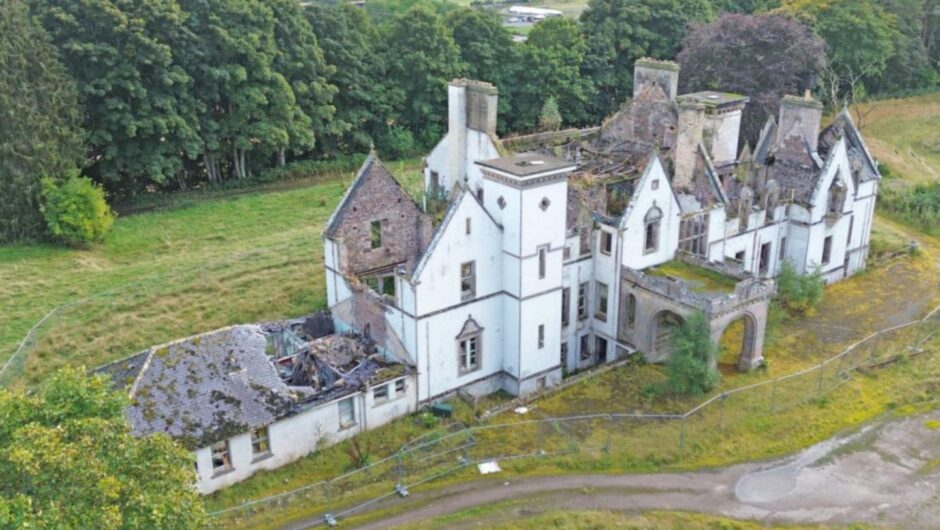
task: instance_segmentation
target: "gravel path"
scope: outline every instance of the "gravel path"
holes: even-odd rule
[[[940,419],[940,410],[926,415],[868,425],[856,433],[827,440],[791,457],[770,462],[745,464],[709,471],[639,475],[581,475],[479,480],[412,495],[407,501],[393,500],[375,507],[380,509],[406,502],[407,512],[369,523],[361,528],[382,529],[422,521],[479,506],[511,500],[524,500],[520,508],[495,515],[508,518],[554,510],[678,510],[708,513],[733,518],[785,523],[840,523],[867,522],[913,529],[940,529],[940,430],[929,429],[925,422]]]

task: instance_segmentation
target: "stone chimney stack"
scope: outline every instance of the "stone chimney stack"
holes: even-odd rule
[[[648,101],[671,101],[676,99],[678,86],[679,65],[671,61],[661,61],[649,58],[641,58],[635,62],[634,77],[633,98]]]
[[[466,176],[466,170],[469,164],[467,160],[468,130],[475,130],[495,137],[497,120],[498,91],[494,85],[485,82],[463,79],[454,79],[448,85],[448,132],[447,136],[448,150],[446,176],[448,182],[462,182]]]
[[[679,99],[678,106],[677,132],[674,159],[674,173],[672,184],[677,189],[690,189],[698,156],[698,149],[702,142],[705,123],[705,112],[706,106],[702,103],[693,99]]]
[[[778,124],[777,147],[778,151],[797,153],[802,152],[808,144],[811,152],[816,152],[823,107],[821,103],[813,98],[807,89],[803,97],[795,96],[786,96],[782,99]]]

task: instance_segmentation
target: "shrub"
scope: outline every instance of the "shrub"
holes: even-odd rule
[[[41,209],[50,234],[56,239],[73,246],[81,246],[101,240],[113,225],[114,215],[106,201],[104,191],[89,179],[74,172],[61,182],[47,177],[42,180],[42,202]]]
[[[813,314],[815,308],[823,298],[823,282],[821,273],[818,269],[810,273],[802,275],[798,274],[790,262],[784,262],[780,273],[777,278],[777,299],[781,306],[792,312],[808,316]]]
[[[933,182],[928,184],[920,184],[910,188],[902,189],[896,189],[885,187],[880,191],[877,205],[879,209],[886,211],[902,221],[931,233],[937,233],[940,226],[940,182]]]
[[[401,127],[393,126],[386,131],[380,134],[376,139],[376,146],[381,155],[385,159],[400,159],[412,156],[416,149],[415,141],[411,132],[407,129]]]
[[[541,110],[539,118],[539,129],[542,131],[556,131],[560,129],[562,124],[562,117],[559,110],[558,105],[554,97],[549,97],[545,102]]]
[[[686,321],[675,328],[673,332],[673,351],[667,364],[667,387],[670,393],[677,395],[699,395],[710,391],[717,385],[719,377],[716,367],[717,346],[711,339],[708,321],[703,313],[697,312]]]

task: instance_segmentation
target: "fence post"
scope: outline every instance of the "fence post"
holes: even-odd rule
[[[775,407],[777,388],[777,384],[780,378],[775,378],[773,381],[772,386],[771,405],[770,410],[771,414],[775,414]]]
[[[723,391],[719,400],[719,420],[718,424],[719,430],[723,430],[723,418],[724,404],[726,397],[726,393]]]
[[[685,418],[684,414],[681,418],[680,422],[679,443],[679,447],[680,453],[684,449],[685,426]]]
[[[822,386],[824,370],[825,363],[821,362],[819,365],[819,374],[818,383],[817,394],[821,394],[822,390]]]
[[[605,445],[604,452],[609,455],[611,451],[611,441],[613,426],[614,416],[612,412],[608,417],[608,421],[607,436]]]
[[[870,366],[874,365],[876,362],[877,351],[877,347],[880,341],[881,333],[880,330],[875,336],[872,343],[870,355]]]

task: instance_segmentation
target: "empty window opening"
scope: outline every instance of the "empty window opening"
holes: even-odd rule
[[[761,245],[759,259],[759,275],[766,276],[769,270],[769,266],[771,257],[771,242],[766,242]]]
[[[601,282],[596,282],[596,297],[595,318],[606,322],[608,309],[608,286]]]
[[[781,261],[785,259],[786,253],[786,237],[782,237],[780,241],[780,243],[778,251],[778,259]]]
[[[745,251],[743,250],[736,253],[733,259],[740,264],[743,264],[745,260]]]
[[[396,395],[404,394],[406,390],[406,380],[404,379],[400,379],[395,382],[395,391]]]
[[[567,342],[562,342],[560,346],[560,362],[563,368],[567,366],[568,352],[568,346]]]
[[[598,358],[598,362],[607,362],[607,354],[608,344],[606,339],[598,336],[595,340],[595,350],[597,354]]]
[[[822,264],[826,265],[830,263],[831,258],[832,242],[832,236],[827,236],[824,240],[823,250],[822,255]]]
[[[466,218],[465,223],[465,233],[468,235],[472,234],[471,233],[471,218]]]
[[[353,398],[351,397],[342,400],[338,402],[339,416],[339,424],[341,429],[348,428],[356,424],[355,417],[355,407]]]
[[[680,221],[679,246],[680,250],[698,256],[705,257],[707,253],[707,238],[708,214],[699,214]]]
[[[601,234],[601,246],[600,250],[602,254],[610,255],[612,251],[612,234],[602,229]]]
[[[662,212],[659,208],[654,206],[645,216],[645,230],[644,253],[652,253],[657,251],[659,246],[660,226],[662,216]]]
[[[540,349],[544,348],[545,342],[545,325],[538,325],[538,348]]]
[[[547,266],[546,262],[547,258],[547,247],[541,247],[538,251],[538,264],[539,270],[538,274],[540,279],[544,279],[546,276],[546,270]]]
[[[229,442],[226,440],[212,445],[211,449],[212,463],[212,468],[214,473],[219,473],[228,471],[232,469],[231,456]]]
[[[475,298],[475,262],[468,262],[461,265],[461,300],[466,301]]]
[[[370,247],[373,249],[377,249],[382,247],[382,220],[371,221],[370,228]]]
[[[270,453],[269,432],[268,427],[263,427],[252,430],[251,433],[252,453],[256,456]]]
[[[567,326],[569,322],[569,316],[570,294],[570,288],[563,288],[562,293],[562,297],[561,320],[562,326]]]
[[[580,341],[580,352],[579,352],[581,360],[585,360],[591,357],[592,353],[590,349],[590,335],[586,334],[581,336]]]

